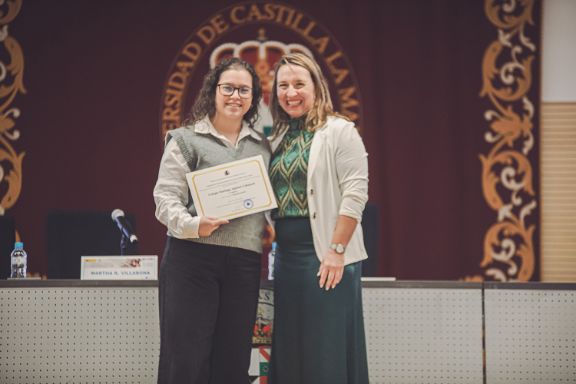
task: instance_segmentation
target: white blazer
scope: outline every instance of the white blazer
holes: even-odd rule
[[[365,249],[361,224],[362,214],[368,198],[368,171],[367,154],[361,138],[353,123],[339,117],[329,116],[325,125],[317,130],[314,135],[310,150],[307,179],[308,206],[315,250],[320,262],[328,252],[338,215],[344,215],[356,219],[358,223],[345,251],[345,265],[366,259],[368,257]],[[274,139],[271,143],[273,153],[282,140],[283,135]]]

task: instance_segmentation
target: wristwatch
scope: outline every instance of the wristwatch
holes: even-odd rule
[[[339,243],[331,243],[330,245],[330,249],[334,250],[337,254],[344,254],[345,250],[346,247],[343,244]]]

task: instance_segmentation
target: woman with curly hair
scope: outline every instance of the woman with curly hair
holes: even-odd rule
[[[167,227],[167,241],[160,267],[159,288],[161,343],[158,383],[223,384],[248,383],[252,328],[255,322],[260,272],[261,237],[265,224],[264,212],[230,220],[199,216],[190,196],[185,173],[258,155],[263,156],[265,164],[269,164],[270,154],[268,143],[254,129],[262,92],[259,79],[251,65],[237,58],[222,61],[206,75],[202,88],[183,127],[168,132],[164,151],[154,192],[157,219]]]

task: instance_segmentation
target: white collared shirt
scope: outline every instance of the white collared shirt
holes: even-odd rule
[[[251,136],[258,140],[261,140],[260,136],[259,136],[253,131],[249,128],[248,124],[243,121],[243,123],[237,139],[236,143],[232,143],[229,139],[218,131],[214,126],[208,117],[206,117],[199,121],[194,127],[194,132],[202,134],[209,134],[213,136],[221,141],[226,145],[231,148],[237,149],[239,143],[244,137]]]
[[[192,171],[186,161],[175,139],[170,141],[166,144],[160,164],[158,178],[153,193],[156,206],[155,214],[157,219],[167,227],[169,236],[182,239],[199,238],[199,232],[200,217],[191,215],[187,208],[189,201],[189,189],[185,174]],[[236,143],[233,143],[216,130],[207,116],[194,125],[194,132],[201,134],[208,134],[214,137],[230,148],[236,149],[241,140],[250,135],[260,142],[261,137],[249,127],[244,120]]]

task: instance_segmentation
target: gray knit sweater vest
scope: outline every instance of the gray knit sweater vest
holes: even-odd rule
[[[239,141],[237,148],[230,148],[210,134],[204,134],[196,133],[193,126],[187,126],[168,131],[167,143],[171,138],[175,140],[191,171],[199,170],[253,156],[262,155],[265,164],[268,165],[270,160],[270,151],[268,142],[264,138],[260,141],[249,135]],[[264,213],[256,213],[251,215],[230,220],[229,224],[222,225],[208,237],[202,237],[187,240],[201,243],[247,249],[258,253],[262,253],[262,242],[261,237],[266,221]],[[191,215],[197,216],[197,212],[194,206],[193,201],[189,192],[189,203],[187,207]]]

